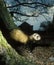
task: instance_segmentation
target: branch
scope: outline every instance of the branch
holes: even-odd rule
[[[33,17],[38,17],[38,14],[37,16],[33,15],[29,15],[18,12],[16,12],[13,11],[9,13],[14,13],[18,14],[22,16]]]
[[[23,4],[22,6],[33,8],[36,8],[33,6],[31,6]],[[19,4],[22,3],[18,0],[15,1]]]
[[[38,4],[48,7],[51,7],[51,5],[46,4],[38,2],[33,2],[31,3],[20,3],[12,6],[8,6],[7,8],[11,8],[16,7],[20,5],[27,5]]]

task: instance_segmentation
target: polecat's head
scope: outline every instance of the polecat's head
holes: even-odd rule
[[[32,40],[37,41],[41,40],[41,36],[37,33],[35,33],[31,35],[30,38]]]

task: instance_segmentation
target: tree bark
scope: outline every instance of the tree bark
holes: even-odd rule
[[[10,31],[15,28],[17,28],[17,26],[15,25],[13,20],[9,12],[8,12],[4,2],[4,0],[0,0],[0,16],[8,29]]]
[[[2,34],[1,30],[0,32],[0,64],[3,65],[1,64],[8,65],[34,65],[36,64],[31,61],[27,60],[28,59],[18,54],[8,43]]]

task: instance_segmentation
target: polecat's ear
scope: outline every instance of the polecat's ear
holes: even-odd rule
[[[28,40],[28,36],[22,32],[22,31],[18,29],[15,29],[10,32],[11,38],[24,44],[26,44]]]

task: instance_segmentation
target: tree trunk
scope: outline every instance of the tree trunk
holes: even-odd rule
[[[13,20],[9,12],[8,12],[4,2],[4,0],[0,0],[0,16],[3,21],[8,29],[9,29],[9,31],[15,28],[17,28],[17,26],[15,25]]]
[[[3,64],[6,65],[35,65],[32,61],[28,61],[27,58],[23,57],[16,52],[8,43],[2,34],[1,30],[0,32],[0,64],[3,65]]]

